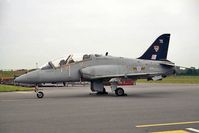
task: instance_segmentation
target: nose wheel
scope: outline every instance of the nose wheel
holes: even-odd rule
[[[42,91],[38,91],[40,92],[37,92],[37,98],[43,98],[44,97],[44,93]]]
[[[38,87],[39,86],[35,86],[34,92],[35,91],[38,99],[39,98],[43,98],[44,97],[44,93],[41,91],[40,90]]]

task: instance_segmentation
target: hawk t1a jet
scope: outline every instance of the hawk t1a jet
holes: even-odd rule
[[[77,58],[73,55],[69,55],[67,58],[63,58],[59,60],[54,61],[50,61],[42,67],[34,71],[28,73],[16,78],[14,82],[23,83],[28,83],[37,85],[43,83],[73,82],[86,81],[90,81],[90,88],[92,92],[96,92],[99,94],[107,94],[106,90],[104,86],[109,81],[112,91],[114,91],[117,96],[124,96],[125,94],[124,90],[120,87],[118,87],[118,82],[122,80],[126,80],[133,79],[131,80],[141,79],[156,80],[160,80],[170,75],[175,74],[175,64],[168,60],[167,59],[168,48],[169,46],[170,34],[163,34],[157,38],[154,42],[140,58],[134,59],[119,57],[108,56],[107,52],[105,56],[96,54],[84,54],[81,58]],[[42,98],[44,95],[42,91],[38,91],[37,86],[35,90],[38,98]]]

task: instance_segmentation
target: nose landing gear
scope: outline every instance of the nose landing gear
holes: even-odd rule
[[[44,93],[42,91],[38,91],[37,94],[38,99],[39,98],[43,98],[44,97]]]
[[[36,92],[37,98],[43,98],[44,96],[44,94],[41,90],[41,88],[40,90],[36,84],[34,91]]]

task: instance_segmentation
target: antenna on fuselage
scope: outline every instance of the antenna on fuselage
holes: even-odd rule
[[[36,62],[36,69],[38,69],[38,62]]]

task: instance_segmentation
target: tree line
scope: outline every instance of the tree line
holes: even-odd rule
[[[189,67],[191,68],[187,68],[183,69],[177,68],[176,74],[178,75],[191,76],[199,76],[199,68],[197,69],[194,67]]]

